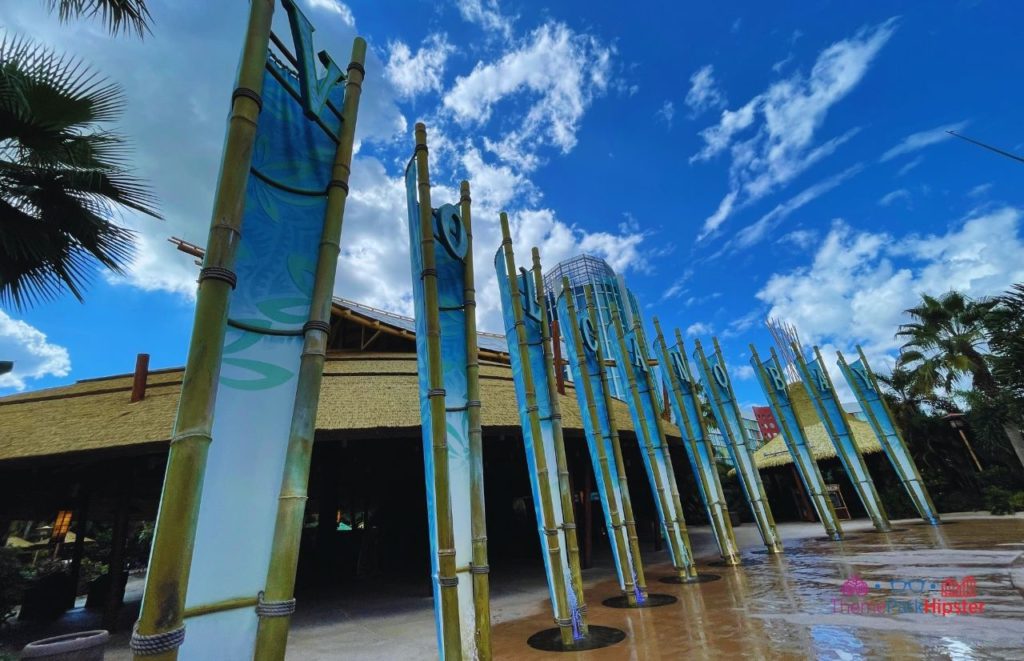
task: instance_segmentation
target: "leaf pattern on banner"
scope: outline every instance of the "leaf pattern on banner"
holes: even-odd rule
[[[250,379],[236,379],[222,376],[219,381],[224,386],[242,390],[263,390],[273,388],[286,382],[294,375],[292,371],[267,362],[249,359],[235,358],[223,358],[223,364],[230,365],[256,373],[262,378]]]
[[[256,303],[257,309],[273,321],[284,323],[303,323],[307,320],[309,299],[301,297],[284,297],[264,300]],[[299,308],[302,313],[287,312],[293,308]]]

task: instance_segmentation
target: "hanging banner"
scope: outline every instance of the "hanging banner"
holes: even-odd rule
[[[306,323],[309,319],[318,255],[340,131],[344,75],[335,64],[320,82],[322,95],[318,100],[304,101],[307,81],[274,58],[268,58],[263,78],[260,111],[245,198],[242,229],[233,273],[204,273],[205,277],[230,277],[237,282],[230,294],[226,332],[218,372],[211,438],[202,483],[191,565],[185,597],[185,630],[179,654],[186,659],[253,658],[261,608],[258,597],[264,588],[271,559],[279,490],[284,469]],[[286,2],[299,56],[303,58],[312,28],[294,5]],[[147,654],[156,639],[137,634],[131,642],[135,654]],[[147,581],[147,592],[165,590],[160,581]],[[154,592],[143,601],[162,599]],[[192,385],[186,376],[183,391]],[[293,609],[293,600],[281,604]],[[161,509],[173,506],[162,500]]]
[[[694,358],[719,430],[722,434],[734,465],[740,484],[764,543],[770,553],[782,553],[782,545],[758,470],[749,449],[746,430],[732,390],[725,363],[718,342],[714,339],[714,362],[710,364],[698,339],[695,343]]]
[[[611,324],[608,330],[613,351],[614,368],[627,386],[627,401],[654,499],[664,537],[680,582],[688,582],[698,580],[689,538],[659,407],[648,357],[638,335],[637,324],[624,329],[619,310],[611,308]],[[588,308],[595,308],[593,301],[588,301]]]
[[[416,124],[416,153],[405,173],[411,257],[428,519],[436,624],[440,658],[490,658],[489,610],[486,580],[486,554],[480,555],[484,541],[479,417],[472,409],[480,407],[477,379],[477,342],[475,332],[475,306],[466,296],[473,291],[471,234],[467,219],[469,208],[468,185],[464,184],[462,208],[448,203],[435,209],[430,206],[425,126]]]
[[[797,416],[790,400],[785,377],[777,356],[773,348],[769,361],[761,362],[754,346],[750,345],[752,365],[778,424],[780,432],[793,460],[802,483],[828,536],[837,541],[843,538],[841,526],[828,493],[818,465],[809,446],[801,423]]]
[[[727,564],[734,565],[740,562],[739,550],[734,536],[727,504],[721,485],[713,450],[699,406],[681,335],[676,329],[676,344],[670,348],[666,345],[658,319],[654,318],[653,322],[656,330],[656,343],[659,352],[661,376],[668,391],[675,418],[684,437],[684,445],[693,473],[697,479],[700,495],[722,556]]]
[[[858,345],[859,359],[851,364],[847,364],[842,354],[837,352],[839,365],[848,384],[855,394],[876,436],[922,519],[933,525],[941,523],[938,513],[922,480],[918,469],[894,421],[886,403],[879,390],[877,381],[867,362],[862,350]]]
[[[567,484],[560,485],[558,464],[564,464],[564,448],[560,424],[554,416],[557,393],[552,391],[547,375],[547,359],[544,344],[550,341],[542,325],[546,314],[534,274],[524,269],[516,273],[507,216],[501,213],[503,242],[494,259],[502,305],[504,323],[519,410],[530,481],[551,599],[556,622],[562,630],[562,643],[568,646],[586,637],[587,629],[571,500]]]
[[[564,278],[562,292],[558,298],[558,315],[564,335],[566,354],[583,423],[600,501],[615,563],[620,588],[630,605],[643,605],[647,599],[646,584],[616,423],[611,407],[612,401],[609,385],[603,377],[603,358],[596,322],[588,313],[584,294],[572,291],[568,278]],[[577,313],[576,295],[580,297],[579,304],[582,316]]]
[[[794,345],[793,352],[796,357],[795,363],[803,385],[818,416],[821,420],[842,464],[876,529],[884,532],[892,529],[887,514],[862,455],[856,444],[849,422],[836,397],[830,377],[823,367],[817,347],[813,348],[816,358],[809,363],[805,361],[800,347]]]

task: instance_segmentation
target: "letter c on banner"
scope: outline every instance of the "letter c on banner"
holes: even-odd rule
[[[591,353],[596,353],[598,348],[597,339],[597,333],[593,323],[589,316],[584,316],[579,323],[583,346]]]
[[[715,380],[721,388],[728,389],[728,381],[724,370],[721,364],[716,362],[712,367],[711,371]]]
[[[680,381],[688,384],[690,381],[683,360],[684,360],[680,352],[676,350],[670,350],[669,356],[673,371]]]
[[[771,379],[776,390],[782,392],[786,392],[786,384],[778,368],[774,365],[769,365],[767,369],[768,374]]]
[[[463,260],[467,252],[469,243],[467,234],[458,209],[455,205],[446,204],[433,211],[435,222],[435,234],[450,255],[456,259]]]

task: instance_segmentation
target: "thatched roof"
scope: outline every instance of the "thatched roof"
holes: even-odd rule
[[[836,457],[836,452],[824,425],[820,420],[808,395],[800,383],[789,385],[790,397],[814,457],[819,461]],[[766,443],[754,453],[754,459],[758,468],[769,468],[789,464],[793,461],[781,434]],[[881,452],[882,448],[869,424],[847,414],[855,441],[862,454]]]
[[[69,386],[16,395],[0,399],[0,461],[109,450],[138,452],[167,446],[173,425],[183,372],[179,369],[150,373],[145,399],[130,404],[132,374],[82,381]],[[317,420],[318,438],[362,438],[420,432],[419,397],[416,357],[413,353],[354,353],[330,354],[325,366]],[[518,428],[519,420],[511,369],[507,364],[481,360],[482,425],[486,428]],[[582,434],[582,422],[572,386],[567,386],[567,394],[560,398],[564,429]],[[616,415],[622,430],[633,432],[627,405],[616,401]],[[678,437],[678,429],[667,424],[668,434]]]

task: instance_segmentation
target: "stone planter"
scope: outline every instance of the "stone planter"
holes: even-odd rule
[[[109,639],[109,633],[104,630],[94,630],[62,635],[29,643],[21,652],[20,659],[34,659],[50,661],[102,661],[106,645]]]

